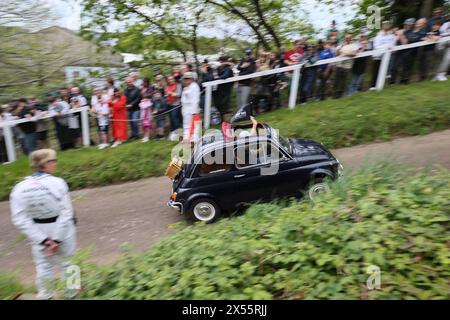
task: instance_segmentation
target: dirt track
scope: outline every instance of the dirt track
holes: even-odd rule
[[[92,260],[98,263],[109,263],[118,257],[121,251],[120,246],[126,242],[132,244],[135,251],[141,251],[151,246],[162,237],[175,231],[168,226],[183,219],[179,214],[166,206],[171,188],[170,181],[165,177],[146,179],[134,182],[98,188],[80,190],[71,193],[75,208],[79,221],[77,232],[79,248],[86,248],[92,246]],[[406,165],[414,167],[421,167],[437,164],[450,168],[450,129],[425,136],[402,138],[390,142],[373,144],[335,150],[334,154],[340,159],[345,168],[356,168],[366,161],[389,158],[398,160]],[[0,272],[6,272],[17,271],[24,282],[31,284],[34,280],[34,266],[32,261],[30,248],[26,241],[19,239],[19,233],[10,223],[9,202],[0,202]]]

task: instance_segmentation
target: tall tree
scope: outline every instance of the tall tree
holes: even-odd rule
[[[200,6],[193,0],[180,1],[168,0],[109,0],[99,2],[95,0],[83,0],[83,7],[84,23],[81,30],[86,36],[97,37],[99,41],[115,39],[119,41],[118,45],[123,49],[127,46],[137,53],[143,53],[147,60],[158,60],[156,52],[162,49],[172,49],[179,53],[183,60],[187,61],[187,51],[193,51],[197,57],[199,26],[207,27],[210,19],[207,8]],[[112,22],[120,26],[113,31]]]
[[[300,35],[311,35],[314,31],[312,25],[307,22],[306,15],[302,8],[300,0],[205,0],[206,3],[212,5],[217,9],[219,14],[223,14],[227,17],[229,22],[239,21],[246,25],[256,38],[259,44],[267,50],[274,48],[280,50],[287,38],[296,37]]]
[[[35,0],[26,0],[22,1],[8,0],[3,0],[0,9],[0,43],[2,44],[0,48],[0,76],[3,80],[0,84],[0,96],[7,95],[6,90],[20,88],[25,85],[38,84],[42,84],[56,72],[53,68],[46,68],[45,60],[50,57],[45,56],[45,52],[39,53],[43,59],[37,61],[32,58],[36,53],[40,51],[40,43],[30,39],[30,34],[38,29],[45,27],[54,23],[54,18],[49,7],[41,1]]]
[[[48,27],[55,24],[57,16],[53,15],[50,7],[43,0],[26,0],[22,1],[10,0],[3,0],[0,9],[0,79],[0,94],[5,100],[11,97],[32,94],[42,94],[48,90],[47,84],[51,83],[57,85],[63,84],[65,80],[64,70],[66,66],[88,62],[92,63],[96,56],[92,49],[94,46],[83,41],[71,31]],[[78,42],[74,48],[74,39]]]
[[[160,50],[167,49],[177,51],[186,61],[188,52],[193,52],[196,62],[198,56],[200,32],[208,30],[212,35],[222,28],[233,30],[234,37],[243,41],[254,41],[257,46],[261,46],[267,50],[275,48],[281,49],[286,40],[301,34],[308,35],[313,34],[313,28],[306,20],[300,6],[300,0],[199,0],[106,0],[99,2],[95,0],[82,0],[84,23],[82,29],[85,35],[95,37],[100,41],[116,39],[118,49],[145,54],[145,60],[163,64],[167,59],[162,59]]]

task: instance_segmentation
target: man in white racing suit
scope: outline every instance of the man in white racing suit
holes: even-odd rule
[[[76,246],[76,240],[74,214],[67,184],[63,179],[52,176],[56,168],[56,151],[49,149],[42,149],[32,153],[30,157],[31,163],[36,172],[16,185],[10,195],[12,222],[32,242],[32,253],[36,268],[36,284],[38,291],[37,299],[49,299],[53,298],[54,274],[55,266],[59,265],[63,278],[70,263],[70,259],[74,254]]]

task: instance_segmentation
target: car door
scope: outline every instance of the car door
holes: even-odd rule
[[[246,204],[260,200],[265,201],[270,200],[276,197],[277,187],[280,182],[277,177],[277,173],[273,174],[266,174],[270,169],[270,160],[267,156],[267,147],[268,149],[267,141],[256,141],[252,142],[248,142],[238,145],[235,149],[235,169],[234,176],[236,193],[234,195],[234,200],[237,204],[242,203]]]
[[[297,161],[291,158],[287,158],[279,162],[279,169],[276,180],[277,180],[277,188],[276,193],[277,197],[284,197],[295,196],[299,195],[301,191],[305,188],[309,180],[309,173],[311,170],[307,166],[303,166]]]
[[[190,180],[186,187],[191,189],[191,194],[195,196],[202,195],[208,195],[212,197],[222,209],[228,209],[234,207],[234,202],[233,195],[235,192],[235,178],[234,180],[235,170],[234,159],[232,158],[227,160],[225,156],[221,159],[210,160],[216,156],[212,152],[202,157],[201,161],[197,163]]]
[[[258,145],[258,148],[263,150],[261,159],[258,159],[257,164],[251,161],[243,166],[236,162],[236,173],[234,177],[236,184],[240,191],[236,196],[238,202],[250,202],[260,200],[270,201],[277,198],[298,195],[300,190],[302,190],[308,182],[310,169],[306,166],[304,167],[295,160],[274,141],[268,140],[263,142],[263,146]]]
[[[277,198],[297,195],[300,188],[307,182],[308,170],[299,166],[299,163],[283,148],[275,141],[271,140],[267,142],[267,164],[263,169],[262,173],[270,176],[270,188],[271,186],[270,200]]]

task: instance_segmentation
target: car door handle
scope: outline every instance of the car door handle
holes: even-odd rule
[[[239,175],[235,175],[234,177],[235,179],[242,178],[246,176],[245,174],[241,174]]]

